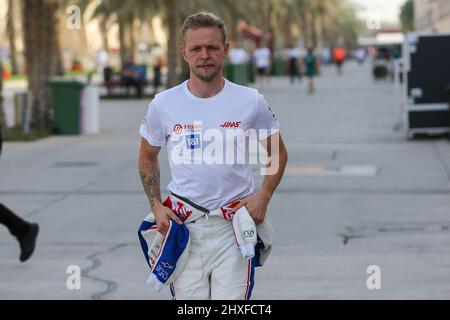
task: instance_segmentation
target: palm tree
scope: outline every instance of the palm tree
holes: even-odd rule
[[[166,26],[168,31],[167,44],[167,54],[168,68],[167,83],[167,87],[172,87],[178,83],[177,72],[178,60],[179,62],[178,56],[179,52],[177,44],[178,28],[180,25],[180,13],[177,9],[175,0],[168,0],[165,2],[164,13],[165,18],[164,23]]]
[[[11,70],[12,74],[15,75],[19,73],[18,71],[17,60],[16,38],[15,23],[14,25],[15,19],[15,5],[16,1],[10,0],[8,0],[7,23],[7,25],[6,32],[9,39],[10,52]]]
[[[400,17],[401,25],[405,31],[410,31],[414,30],[414,4],[413,0],[408,0],[401,6]]]
[[[167,29],[167,60],[168,64],[167,87],[171,87],[177,84],[183,79],[186,72],[186,65],[182,60],[179,49],[181,43],[180,30],[182,22],[188,15],[207,8],[206,1],[196,0],[185,0],[181,1],[177,0],[160,0],[159,3],[160,12],[164,18],[164,24]]]
[[[112,20],[118,24],[119,30],[119,38],[120,50],[121,64],[123,65],[127,58],[127,52],[125,36],[125,29],[124,16],[121,12],[121,7],[125,1],[113,0],[103,0],[98,4],[93,13],[90,19],[98,18],[101,26],[106,30],[110,24]],[[107,41],[103,40],[104,44]]]
[[[3,66],[0,60],[0,130],[4,131],[2,132],[0,132],[1,135],[6,129],[6,121],[3,106]]]
[[[129,0],[125,1],[121,0],[103,0],[96,6],[90,19],[98,18],[100,22],[100,27],[104,32],[105,36],[103,38],[104,47],[107,47],[107,41],[106,32],[110,25],[114,23],[117,23],[119,30],[120,55],[122,65],[130,58],[134,58],[135,48],[134,26],[136,21],[140,21],[141,22],[150,19],[154,16],[159,13],[160,0]]]
[[[28,81],[28,89],[31,97],[32,115],[32,123],[41,127],[46,127],[51,130],[51,109],[48,83],[52,76],[56,75],[58,66],[57,62],[59,58],[57,22],[58,0],[22,0],[22,18],[24,34],[25,56]]]

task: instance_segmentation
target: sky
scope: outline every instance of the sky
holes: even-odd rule
[[[357,5],[362,8],[358,12],[358,16],[365,20],[371,13],[372,15],[380,12],[381,20],[391,23],[399,23],[399,19],[400,7],[404,4],[406,0],[349,0]]]

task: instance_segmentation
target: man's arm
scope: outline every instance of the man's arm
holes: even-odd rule
[[[267,193],[271,197],[279,184],[284,174],[285,168],[287,163],[288,157],[287,151],[280,133],[276,133],[271,136],[267,139],[260,142],[266,150],[270,161],[266,168],[267,168],[265,177],[262,184],[261,191]]]
[[[151,209],[153,210],[156,204],[161,204],[160,181],[160,171],[158,159],[158,155],[161,148],[152,146],[144,139],[142,139],[141,144],[139,156],[139,171],[142,183],[150,204]]]
[[[169,227],[169,219],[172,219],[181,224],[181,220],[168,208],[162,205],[160,186],[160,171],[158,157],[161,147],[152,146],[142,137],[139,155],[139,171],[142,183],[150,204],[151,210],[155,216],[158,228],[158,231],[164,235]]]
[[[249,212],[256,224],[259,224],[263,222],[265,218],[268,204],[272,196],[283,176],[286,165],[287,164],[288,156],[281,134],[277,133],[260,142],[262,143],[268,154],[270,161],[266,168],[267,168],[265,177],[262,185],[261,190],[242,200],[240,204],[234,208],[235,212],[244,205]]]

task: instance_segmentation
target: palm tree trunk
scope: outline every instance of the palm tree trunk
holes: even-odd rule
[[[0,60],[0,131],[1,129],[0,136],[6,129],[6,121],[3,106],[3,66]]]
[[[181,83],[190,78],[190,69],[188,64],[181,55],[182,54],[177,53],[176,58],[177,56],[177,66],[181,66],[181,71],[179,75],[178,74],[178,79],[177,83]],[[179,17],[180,21],[184,21],[187,17],[185,14],[181,13]],[[181,43],[182,39],[181,40],[181,35],[178,31],[177,34],[177,38],[176,43]]]
[[[81,48],[78,49],[76,53],[77,55],[82,54],[87,51],[89,46],[88,41],[88,37],[86,29],[87,22],[86,24],[86,18],[84,14],[84,10],[81,11],[80,19],[81,23],[79,32],[78,34],[80,38],[81,42]]]
[[[46,17],[45,21],[46,39],[46,54],[47,60],[46,60],[44,76],[42,85],[43,95],[45,96],[44,101],[44,120],[47,128],[51,128],[52,122],[52,116],[53,114],[52,109],[51,92],[48,84],[49,80],[56,75],[62,76],[63,74],[62,60],[60,46],[58,30],[59,23],[58,14],[58,0],[46,0]]]
[[[178,26],[178,10],[176,9],[176,5],[173,0],[169,0],[165,2],[167,7],[166,14],[166,24],[168,27],[168,38],[167,42],[168,54],[167,58],[168,64],[168,70],[167,87],[169,88],[177,84],[177,60],[178,48],[176,38],[177,40]]]
[[[148,23],[147,21],[149,36],[149,41],[153,46],[156,42],[156,38],[155,31],[153,27],[152,19],[149,19]]]
[[[57,69],[55,63],[56,58],[55,53],[58,51],[56,21],[55,19],[58,7],[57,0],[22,0],[24,32],[24,38],[27,74],[28,78],[28,87],[31,100],[32,116],[32,123],[41,127],[51,128],[51,104],[48,83],[52,76],[55,75]]]
[[[272,60],[274,57],[274,55],[273,55],[275,47],[276,40],[275,39],[274,24],[275,26],[273,19],[274,15],[273,10],[273,6],[272,2],[269,2],[268,11],[268,29],[270,36],[270,37],[268,40],[268,47],[270,50],[272,54]]]
[[[39,70],[39,49],[37,44],[40,42],[40,33],[37,29],[38,23],[40,16],[40,8],[42,4],[42,0],[22,0],[22,12],[23,18],[22,18],[24,34],[25,60],[26,60],[26,70],[28,81],[28,89],[31,101],[30,105],[31,109],[31,123],[34,124],[40,122],[39,100],[34,98],[37,96],[39,80],[38,78]]]
[[[311,12],[311,21],[310,19],[311,27],[311,44],[313,48],[316,48],[317,44],[317,33],[316,18],[316,14],[315,12]]]
[[[135,53],[136,43],[134,35],[134,16],[131,14],[129,18],[128,26],[129,36],[129,47],[128,58],[132,60],[133,61],[135,61]]]
[[[7,34],[9,39],[10,53],[11,69],[13,75],[17,75],[19,73],[18,70],[17,62],[16,35],[14,22],[15,20],[15,5],[15,1],[11,0],[8,0],[7,26]]]
[[[120,53],[121,64],[122,66],[123,67],[127,60],[127,49],[125,35],[126,35],[125,30],[125,25],[123,17],[120,17],[120,14],[118,19],[119,33]]]
[[[109,52],[109,46],[108,33],[106,23],[106,21],[103,17],[100,22],[100,29],[102,42],[103,48],[106,52]]]
[[[52,60],[53,64],[52,69],[52,75],[60,76],[60,77],[64,76],[64,70],[62,54],[61,47],[60,35],[58,31],[62,24],[60,23],[62,15],[58,13],[58,3],[56,0],[53,4],[53,13],[54,11],[53,18],[54,23],[53,32],[54,36],[52,36],[53,41],[52,46],[53,53],[52,54],[53,59]]]
[[[295,47],[295,43],[292,31],[292,24],[291,17],[289,14],[286,18],[286,20],[284,23],[285,44],[291,46],[291,45]]]
[[[306,11],[303,11],[301,15],[301,22],[303,39],[304,43],[304,47],[309,47],[309,32],[307,15]]]

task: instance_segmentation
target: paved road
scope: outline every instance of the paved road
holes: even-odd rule
[[[409,141],[398,127],[399,113],[394,89],[390,83],[374,83],[370,77],[369,66],[347,64],[341,77],[337,76],[334,69],[324,68],[316,95],[306,95],[306,84],[291,86],[286,78],[275,78],[270,86],[260,87],[281,122],[290,157],[286,175],[270,205],[270,214],[275,226],[276,240],[273,252],[265,267],[257,272],[254,299],[383,299],[450,298],[450,195],[450,144],[446,138],[438,138]],[[96,136],[66,137],[53,137],[32,143],[7,143],[0,166],[0,197],[2,202],[41,225],[41,233],[35,255],[26,265],[18,263],[18,246],[4,228],[0,229],[0,299],[166,299],[170,296],[167,290],[157,296],[145,283],[147,271],[137,239],[136,230],[148,207],[137,173],[138,127],[146,111],[147,101],[114,101],[101,104],[101,134]],[[68,265],[78,265],[82,270],[81,290],[67,290]],[[381,268],[381,290],[367,290],[367,268],[372,264]],[[167,162],[162,160],[162,185],[169,182]],[[258,185],[262,178],[255,175]]]

